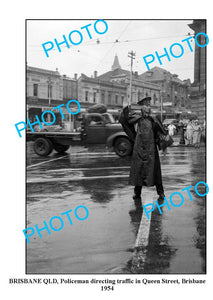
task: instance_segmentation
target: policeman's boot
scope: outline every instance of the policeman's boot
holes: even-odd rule
[[[140,207],[142,206],[141,195],[141,191],[142,187],[140,186],[135,186],[134,191],[133,199],[136,207]]]
[[[164,200],[165,195],[164,192],[163,185],[162,184],[158,184],[157,186],[156,184],[156,189],[159,196],[157,200],[158,202],[162,203]]]
[[[162,203],[164,200],[165,195],[164,194],[160,194],[157,200],[159,203]]]

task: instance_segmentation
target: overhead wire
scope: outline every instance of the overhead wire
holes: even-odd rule
[[[99,44],[97,44],[97,40],[93,43],[85,42],[84,44],[78,45],[76,46],[81,47],[97,45],[113,44],[123,43],[127,43],[143,41],[154,40],[161,39],[165,39],[179,37],[193,36],[192,37],[195,35],[183,34],[182,35],[178,35],[168,36],[146,38],[136,39],[131,39],[120,41],[119,42],[120,37],[115,39],[114,41],[105,42],[101,42],[100,40]],[[28,47],[40,47],[42,46],[36,45],[28,45]],[[62,44],[61,48],[65,48],[67,46],[63,45]],[[70,46],[70,48],[76,47],[75,44],[74,46]],[[43,49],[39,49],[39,51],[43,51]],[[51,50],[57,51],[57,49],[53,49]],[[31,49],[30,51],[32,51]],[[77,49],[76,51],[78,51]]]
[[[100,64],[110,52],[115,45],[114,42],[112,46],[107,52],[106,52],[102,58],[98,63],[96,66],[96,70],[98,68]],[[117,40],[119,40],[123,34],[127,29],[131,22],[130,20],[127,25],[126,25],[124,29],[119,36]]]

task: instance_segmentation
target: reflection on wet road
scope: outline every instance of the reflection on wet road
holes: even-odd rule
[[[32,152],[31,144],[27,147],[27,227],[37,224],[39,228],[44,227],[43,221],[48,221],[54,216],[60,216],[62,212],[73,209],[79,205],[87,206],[90,214],[87,220],[80,221],[73,217],[73,226],[64,218],[64,227],[60,232],[52,231],[50,235],[42,230],[42,239],[36,234],[30,238],[31,243],[27,245],[27,273],[34,273],[131,273],[131,266],[136,239],[142,216],[142,212],[135,208],[132,198],[133,187],[127,185],[130,161],[128,158],[122,159],[100,147],[87,149],[80,147],[73,148],[66,154],[62,156],[54,153],[48,158],[40,158]],[[153,211],[150,224],[142,231],[147,233],[148,241],[144,257],[144,266],[137,269],[137,273],[205,273],[205,197],[201,198],[192,192],[194,199],[193,203],[187,196],[182,207],[172,207],[171,212],[164,206],[162,216],[157,210]],[[205,148],[196,149],[184,147],[169,148],[168,155],[161,158],[164,187],[167,196],[190,185],[194,185],[199,181],[205,181]],[[150,203],[157,198],[155,188],[143,188],[143,203]]]

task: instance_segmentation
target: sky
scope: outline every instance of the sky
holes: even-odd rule
[[[104,32],[106,29],[104,22],[100,21],[96,24],[97,33],[94,26],[96,20],[27,20],[27,34],[26,38],[27,52],[26,59],[29,66],[37,67],[52,70],[58,69],[61,75],[66,75],[73,78],[75,72],[80,76],[81,72],[88,76],[93,75],[95,70],[101,75],[105,72],[110,71],[114,60],[115,54],[117,54],[122,69],[130,70],[130,59],[127,54],[131,51],[136,53],[133,63],[133,71],[137,71],[140,74],[148,70],[143,59],[144,56],[151,54],[155,55],[155,61],[149,65],[151,67],[158,66],[178,75],[181,80],[190,79],[192,83],[194,79],[194,51],[191,52],[186,42],[180,42],[184,39],[188,37],[188,34],[193,34],[193,30],[191,30],[187,24],[192,24],[193,20],[105,20],[108,26],[107,30],[103,35],[97,32]],[[174,58],[170,53],[171,62],[166,57],[162,58],[162,65],[160,65],[155,54],[156,50],[160,56],[164,54],[164,47],[169,53],[169,48],[174,43],[178,43],[183,46],[184,52],[180,58]],[[83,37],[82,42],[78,45],[71,45],[69,38],[69,33],[75,30],[80,31]],[[49,57],[47,57],[41,44],[52,42],[54,46],[52,50],[48,51]],[[59,52],[54,40],[55,38],[59,43],[63,41],[63,34],[69,43],[70,49],[65,44],[61,45],[61,52]],[[79,33],[72,33],[72,39],[76,44],[79,40]],[[173,52],[177,57],[180,53],[180,46],[174,46]],[[90,24],[89,28],[90,36],[85,28],[80,28]],[[189,42],[194,50],[194,41],[193,39]],[[51,43],[45,46],[50,47]]]

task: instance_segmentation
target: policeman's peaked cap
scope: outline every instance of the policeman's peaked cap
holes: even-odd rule
[[[137,104],[139,105],[143,105],[145,103],[143,102],[151,101],[151,97],[146,97],[144,98],[140,100],[139,100]]]

